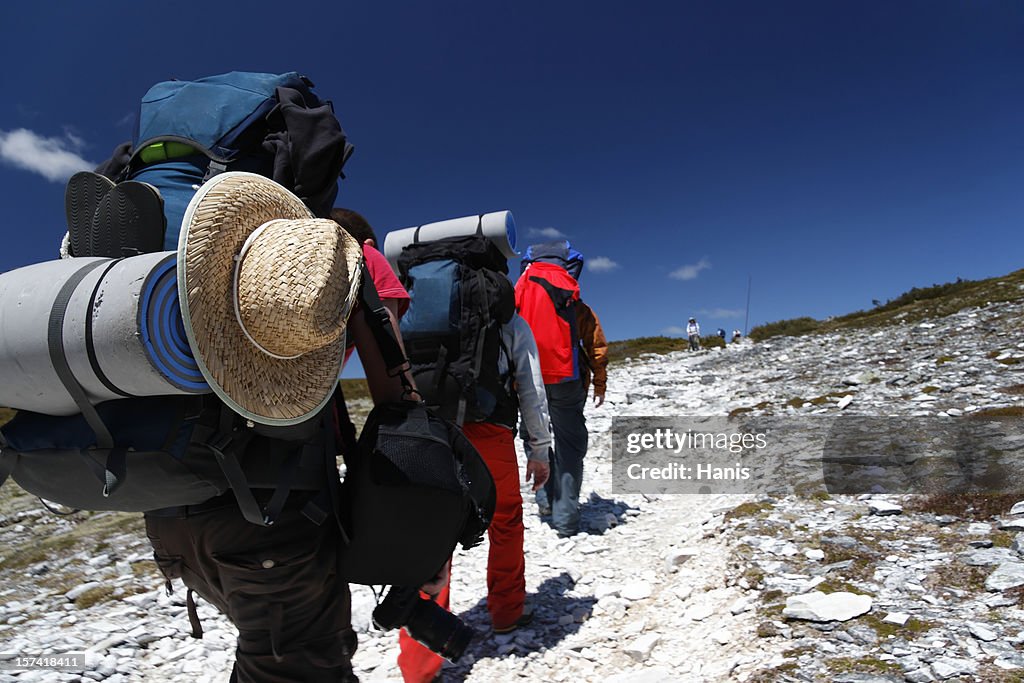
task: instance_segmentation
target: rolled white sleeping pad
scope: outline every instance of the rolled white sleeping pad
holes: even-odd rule
[[[393,267],[397,269],[397,260],[403,248],[409,244],[432,241],[449,237],[469,236],[479,232],[492,241],[507,258],[517,257],[516,247],[516,231],[514,219],[510,211],[502,211],[453,219],[392,231],[386,235],[383,247],[383,253]]]
[[[58,374],[50,342],[50,325],[59,321],[58,300],[62,290],[70,293],[59,338],[63,340],[63,353],[74,379],[80,384],[91,404],[124,397],[206,393],[210,390],[191,353],[181,320],[176,281],[176,251],[147,254],[118,260],[93,257],[73,258],[41,263],[0,274],[0,406],[54,415],[68,415],[81,412]]]

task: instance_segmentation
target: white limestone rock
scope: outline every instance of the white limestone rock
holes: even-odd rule
[[[870,611],[872,604],[872,599],[868,596],[845,592],[826,593],[815,591],[804,595],[788,597],[783,612],[784,617],[818,622],[847,621]]]

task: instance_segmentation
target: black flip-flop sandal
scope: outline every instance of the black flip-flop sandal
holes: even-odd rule
[[[134,181],[127,181],[118,184],[101,199],[92,219],[91,230],[91,255],[118,258],[162,250],[166,225],[162,198],[158,190],[150,184]]]
[[[90,242],[92,219],[101,201],[116,185],[104,176],[88,171],[82,171],[71,176],[66,186],[65,197],[65,208],[71,256],[87,256]]]

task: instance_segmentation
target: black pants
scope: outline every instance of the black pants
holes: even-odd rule
[[[294,509],[287,508],[272,527],[259,527],[246,521],[230,497],[227,506],[179,517],[146,515],[147,532],[158,565],[168,579],[181,578],[186,586],[223,612],[239,630],[235,665],[230,681],[269,683],[283,682],[356,681],[350,662],[356,646],[356,635],[351,629],[351,602],[348,586],[337,570],[340,544],[337,525],[330,518],[318,527]]]

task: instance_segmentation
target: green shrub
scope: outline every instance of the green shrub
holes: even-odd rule
[[[609,362],[615,362],[630,358],[635,358],[644,353],[666,354],[671,352],[684,350],[689,347],[686,339],[661,336],[645,337],[609,342],[608,347],[608,354]]]
[[[748,336],[755,341],[760,341],[777,336],[799,336],[809,334],[819,330],[821,323],[813,318],[809,317],[802,317],[793,319],[778,321],[757,326],[751,329]]]

